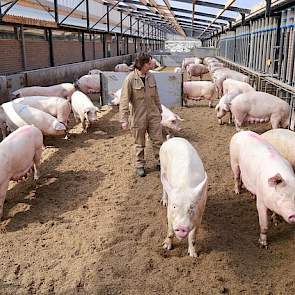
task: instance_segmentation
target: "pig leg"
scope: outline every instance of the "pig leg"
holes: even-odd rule
[[[37,149],[39,150],[36,150],[33,161],[34,161],[34,180],[38,180],[40,176],[39,173],[39,169],[41,161],[42,149]]]
[[[0,220],[2,219],[3,215],[3,209],[6,193],[8,188],[9,180],[5,180],[7,181],[4,181],[0,187]]]
[[[6,125],[5,123],[2,123],[1,126],[2,137],[3,139],[7,136],[7,132]]]
[[[273,114],[270,119],[271,124],[272,128],[272,129],[276,129],[280,127],[280,118],[276,117],[278,116],[273,116]]]
[[[167,213],[168,225],[168,227],[167,236],[163,243],[163,248],[167,250],[171,250],[172,248],[172,241],[174,236],[174,232],[173,230],[171,221]]]
[[[231,167],[234,175],[235,185],[235,189],[234,187],[235,194],[240,194],[242,183],[240,172],[240,169],[238,163],[234,162],[231,158]]]
[[[267,209],[264,204],[261,204],[258,200],[260,199],[258,195],[257,197],[257,208],[259,217],[260,231],[259,243],[263,248],[267,248],[267,236],[268,224],[267,213]]]
[[[162,197],[161,202],[164,207],[167,207],[168,203],[168,197],[166,191],[164,190],[164,186],[163,189],[163,193]]]
[[[193,257],[197,257],[197,254],[195,250],[196,234],[197,230],[196,229],[199,226],[194,227],[190,232],[188,238],[188,252],[189,256]]]
[[[231,111],[229,111],[229,119],[228,123],[231,124],[232,124],[233,120]]]

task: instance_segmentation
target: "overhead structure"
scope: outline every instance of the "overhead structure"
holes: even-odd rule
[[[156,33],[164,39],[166,34],[177,34],[183,36],[205,39],[212,34],[212,31],[221,31],[224,27],[228,27],[240,16],[244,17],[252,11],[248,8],[235,5],[236,0],[219,0],[217,4],[214,0],[209,1],[195,0],[1,0],[0,9],[0,21],[4,22],[10,14],[15,15],[17,11],[16,6],[20,9],[24,7],[41,11],[47,14],[47,21],[54,21],[56,27],[68,26],[77,27],[83,27],[89,30],[98,30],[102,31],[141,36],[150,36]],[[113,12],[120,15],[117,19],[113,19]],[[100,5],[98,13],[95,12],[95,6]],[[72,24],[73,19],[80,19],[76,24]]]

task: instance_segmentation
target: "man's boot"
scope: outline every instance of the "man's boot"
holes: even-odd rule
[[[142,167],[138,168],[136,170],[137,175],[141,177],[145,177],[146,175],[145,169]]]

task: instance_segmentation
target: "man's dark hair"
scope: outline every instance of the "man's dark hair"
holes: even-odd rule
[[[135,60],[134,64],[134,68],[139,69],[137,70],[141,70],[145,63],[148,63],[152,57],[152,56],[144,52],[140,52],[142,53],[139,53]]]

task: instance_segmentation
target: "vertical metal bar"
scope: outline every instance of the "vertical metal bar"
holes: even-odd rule
[[[121,55],[120,54],[119,47],[119,39],[118,34],[115,34],[116,38],[117,53],[117,56]]]
[[[20,26],[21,40],[22,58],[23,56],[23,66],[24,70],[27,70],[27,67],[26,52],[25,40],[23,26]]]
[[[82,61],[85,61],[86,60],[85,55],[85,40],[84,31],[78,33],[81,34],[81,38],[82,52]]]
[[[90,25],[89,14],[89,0],[86,0],[86,19],[87,23],[86,26],[88,30]]]
[[[129,54],[129,38],[130,37],[126,36],[126,43],[127,41],[126,46],[126,50],[127,50],[126,54]]]
[[[96,59],[96,49],[95,42],[96,34],[94,33],[90,36],[92,36],[93,52],[93,59]]]
[[[132,34],[132,15],[130,15],[129,20],[130,34],[131,36]]]
[[[58,9],[58,0],[54,0],[54,9],[55,21],[58,25],[59,22]]]
[[[282,72],[282,68],[281,70],[282,65],[283,55],[283,50],[285,39],[285,30],[286,22],[287,12],[286,10],[282,12],[281,29],[280,45],[279,56],[278,73],[278,79],[280,79]]]
[[[122,38],[123,28],[123,13],[124,12],[120,11],[120,30],[121,36]]]
[[[55,63],[54,65],[54,55],[53,48],[52,33],[52,29],[47,29],[48,33],[48,38],[49,48],[49,52],[50,66],[53,67],[54,67]]]
[[[109,14],[109,5],[107,5],[107,16],[106,14],[107,20],[107,32],[111,31],[110,30]]]
[[[106,58],[106,40],[104,32],[102,35],[102,40],[103,54],[103,58]]]
[[[137,35],[139,38],[139,18],[137,21]]]

